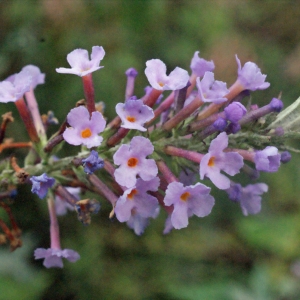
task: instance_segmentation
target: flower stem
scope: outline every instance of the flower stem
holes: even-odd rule
[[[188,150],[180,149],[182,148],[177,148],[173,146],[166,146],[164,149],[165,153],[172,156],[176,156],[185,158],[189,160],[200,164],[201,160],[202,159],[204,155],[200,153]]]
[[[50,228],[51,248],[53,249],[61,249],[60,240],[59,226],[56,213],[54,200],[53,197],[52,193],[50,192],[48,197],[47,200],[48,207],[50,219]]]
[[[25,102],[23,97],[16,101],[15,100],[15,104],[23,121],[28,132],[30,138],[32,142],[36,143],[40,140],[39,139],[37,132],[30,114],[27,106]]]
[[[95,96],[93,82],[92,77],[92,73],[82,76],[82,77],[84,92],[85,97],[87,105],[87,108],[90,114],[91,116],[92,114],[92,112],[96,111],[95,104]]]

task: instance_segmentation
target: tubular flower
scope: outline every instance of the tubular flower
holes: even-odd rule
[[[67,118],[68,123],[71,127],[66,129],[63,134],[63,138],[70,144],[74,145],[78,145],[85,144],[88,148],[100,146],[103,138],[97,135],[104,130],[106,123],[105,119],[100,112],[96,111],[92,113],[91,118],[87,109],[83,106],[78,107],[74,108],[68,113]]]
[[[214,73],[210,72],[205,72],[204,76],[201,81],[199,77],[198,77],[196,81],[200,99],[204,102],[212,102],[217,104],[220,103],[224,102],[228,99],[224,97],[229,91],[226,86],[226,82],[218,81],[214,79]]]
[[[146,65],[145,74],[149,82],[154,89],[159,90],[178,90],[184,88],[187,84],[189,80],[189,76],[187,71],[181,68],[177,67],[171,72],[169,76],[166,75],[166,66],[161,60],[157,59],[147,60]]]
[[[210,194],[210,188],[200,183],[198,183],[192,186],[188,186],[184,187],[182,183],[178,182],[171,182],[168,186],[164,200],[165,205],[169,206],[173,205],[174,207],[173,211],[171,215],[171,223],[175,229],[180,229],[188,226],[188,218],[194,214],[199,217],[203,217],[209,215],[214,205],[214,198]],[[165,232],[168,232],[167,228]]]
[[[143,125],[154,117],[154,114],[153,109],[146,105],[144,105],[142,100],[132,100],[128,99],[125,103],[118,103],[116,106],[116,111],[122,121],[122,123],[121,127],[129,129],[136,129],[142,131],[146,131],[146,129]]]
[[[206,176],[220,189],[228,189],[230,186],[230,180],[225,175],[221,174],[221,170],[232,176],[238,173],[240,169],[243,165],[243,159],[241,155],[237,153],[231,152],[222,152],[228,145],[228,137],[226,133],[222,132],[212,141],[209,148],[209,152],[203,157],[200,163],[200,178],[202,179]]]
[[[67,55],[67,60],[71,67],[72,68],[57,68],[55,72],[69,74],[74,74],[79,76],[82,77],[95,71],[103,67],[104,66],[100,66],[100,62],[103,58],[105,54],[103,47],[99,46],[93,46],[92,48],[91,59],[89,59],[89,55],[87,50],[83,49],[76,49],[71,52]]]
[[[155,161],[152,159],[146,159],[146,155],[147,156],[153,153],[154,149],[152,144],[149,139],[140,136],[136,136],[131,140],[130,145],[123,144],[116,152],[113,157],[115,164],[121,166],[115,171],[114,175],[116,180],[119,184],[128,188],[135,186],[136,182],[136,176],[139,175],[144,181],[148,181],[152,179],[157,176],[158,170]]]

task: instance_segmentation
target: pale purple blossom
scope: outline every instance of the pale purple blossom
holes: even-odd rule
[[[177,67],[171,72],[169,76],[166,75],[166,70],[167,72],[166,66],[161,60],[157,59],[147,60],[146,65],[145,74],[150,84],[154,89],[159,90],[178,90],[184,88],[187,84],[189,80],[189,75],[187,71],[181,68]]]
[[[267,75],[262,74],[260,69],[255,63],[251,62],[246,62],[243,67],[241,67],[241,63],[237,55],[235,55],[238,66],[238,80],[239,82],[244,88],[245,89],[253,91],[258,90],[262,90],[267,88],[271,85],[269,84],[271,83],[265,82]]]
[[[63,268],[63,263],[62,258],[65,258],[71,262],[76,262],[80,257],[80,256],[76,251],[69,249],[63,249],[65,250],[49,248],[47,249],[41,248],[37,248],[34,252],[35,259],[44,259],[43,265],[47,268],[57,267],[58,268]]]
[[[231,122],[236,123],[246,114],[247,110],[244,105],[239,102],[234,102],[230,104],[224,109],[224,110],[226,117],[226,119],[230,121]]]
[[[147,159],[146,156],[152,154],[154,150],[153,146],[149,139],[140,136],[136,136],[131,139],[130,145],[123,144],[116,152],[113,157],[115,164],[120,166],[117,170],[116,168],[114,175],[116,180],[119,184],[128,188],[135,186],[136,182],[136,176],[139,175],[144,181],[148,181],[152,179],[157,175],[158,171],[157,166],[154,159]]]
[[[0,102],[5,103],[10,102],[14,102],[18,100],[23,97],[26,92],[30,91],[30,89],[32,82],[31,76],[28,70],[22,70],[22,71],[16,74],[10,76],[5,80],[1,82],[0,83]]]
[[[67,55],[67,60],[71,68],[57,68],[55,72],[69,74],[74,74],[82,77],[104,67],[100,66],[100,62],[103,58],[105,54],[103,47],[97,46],[92,47],[91,59],[89,58],[89,54],[87,50],[83,49],[76,49],[71,52]]]
[[[154,218],[157,214],[157,210],[159,207],[158,200],[153,196],[147,193],[149,191],[157,191],[160,182],[158,177],[156,177],[151,180],[145,181],[141,179],[137,179],[136,184],[134,187],[127,189],[124,193],[118,200],[115,207],[115,211],[117,219],[121,222],[126,222],[131,218],[132,214],[139,215],[144,218],[148,218],[150,217]]]
[[[94,173],[95,171],[101,168],[103,168],[104,164],[104,162],[99,156],[97,151],[93,150],[92,150],[89,156],[86,158],[82,160],[83,165],[85,173],[90,174]]]
[[[188,186],[184,187],[183,183],[177,182],[171,182],[168,186],[164,200],[165,205],[169,206],[173,205],[174,209],[171,215],[171,223],[175,229],[180,229],[188,226],[188,218],[194,214],[199,217],[204,217],[210,214],[211,210],[214,205],[214,198],[209,194],[211,189],[208,187],[200,183],[198,183],[192,186]]]
[[[208,154],[204,155],[200,163],[200,178],[204,179],[205,176],[209,178],[219,189],[228,189],[230,186],[230,182],[229,178],[220,172],[223,171],[228,174],[232,176],[238,173],[243,165],[243,158],[240,154],[232,152],[222,152],[228,145],[228,137],[226,133],[222,132],[211,142]]]
[[[166,234],[170,233],[173,228],[174,228],[171,220],[171,214],[169,214],[165,222],[164,231],[163,229],[163,234]]]
[[[190,67],[193,73],[200,77],[203,77],[206,71],[208,71],[212,72],[214,70],[215,66],[213,61],[208,61],[204,59],[199,57],[199,51],[196,51],[191,61]]]
[[[268,186],[266,184],[262,183],[255,183],[257,184],[252,184],[248,185],[245,187],[243,187],[239,184],[234,184],[227,190],[226,191],[228,194],[230,199],[233,201],[239,202],[243,213],[246,217],[250,214],[256,214],[260,212],[261,208],[261,195],[266,192],[268,191]]]
[[[217,104],[220,103],[224,102],[228,99],[224,97],[230,92],[227,88],[227,84],[224,82],[215,80],[214,77],[214,73],[210,72],[205,72],[204,76],[201,81],[199,77],[196,80],[196,84],[198,89],[198,93],[200,98],[203,102],[212,102]]]
[[[51,177],[48,177],[46,173],[41,174],[43,175],[37,176],[33,176],[29,179],[32,183],[32,187],[31,192],[36,194],[38,195],[40,199],[42,199],[47,195],[48,189],[52,187],[54,185],[55,181],[55,179]]]
[[[67,123],[71,126],[64,131],[63,136],[66,142],[73,145],[85,145],[89,148],[96,147],[100,145],[103,139],[102,137],[98,135],[100,133],[104,130],[106,123],[105,119],[101,113],[97,111],[93,112],[91,118],[87,109],[83,105],[78,107],[74,108],[68,113],[67,118]]]
[[[130,218],[127,222],[127,226],[130,228],[134,230],[135,234],[139,236],[143,234],[145,229],[149,224],[149,218],[145,218],[138,214],[135,214],[133,213]],[[158,212],[157,213],[158,215]]]
[[[116,106],[116,111],[118,115],[121,119],[122,123],[121,127],[129,129],[134,129],[142,131],[146,131],[146,128],[142,126],[154,117],[154,114],[153,109],[146,105],[144,105],[142,100],[128,100],[124,103],[118,103]]]
[[[277,148],[273,146],[267,146],[264,150],[256,151],[254,156],[254,160],[255,164],[257,170],[261,171],[270,172],[277,172],[280,165],[281,156],[278,152]]]
[[[36,66],[32,65],[28,65],[24,67],[23,66],[22,71],[26,71],[29,72],[32,81],[31,82],[31,88],[34,89],[35,89],[37,85],[46,83],[45,82],[45,74],[43,73],[41,73],[40,69]]]
[[[74,206],[62,198],[58,195],[56,195],[55,198],[55,207],[56,215],[57,215],[61,216],[66,214],[68,210],[73,211],[74,211]],[[78,200],[80,199],[80,195],[81,189],[77,187],[78,188],[70,187],[66,187],[67,191],[74,196],[74,198]]]

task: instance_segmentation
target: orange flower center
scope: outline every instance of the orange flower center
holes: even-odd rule
[[[184,192],[180,197],[181,200],[183,201],[187,201],[190,196],[190,193],[188,192]]]
[[[158,82],[159,86],[163,87],[164,85],[164,83],[160,82]]]
[[[137,189],[133,189],[127,196],[128,199],[132,200],[137,193]]]
[[[126,118],[129,122],[134,123],[136,121],[135,117],[127,116]]]
[[[92,134],[91,130],[88,128],[87,128],[83,130],[82,129],[81,134],[82,138],[89,138]]]
[[[127,165],[130,167],[136,167],[136,166],[138,163],[138,159],[134,157],[133,157],[129,159],[128,158]]]
[[[208,166],[211,167],[213,167],[215,163],[215,157],[212,156],[209,160],[208,162]]]

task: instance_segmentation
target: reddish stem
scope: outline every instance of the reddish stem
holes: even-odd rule
[[[92,73],[90,73],[82,77],[83,84],[85,99],[86,99],[87,107],[88,110],[91,116],[92,112],[96,111],[95,104],[95,96],[93,82],[92,77]]]

